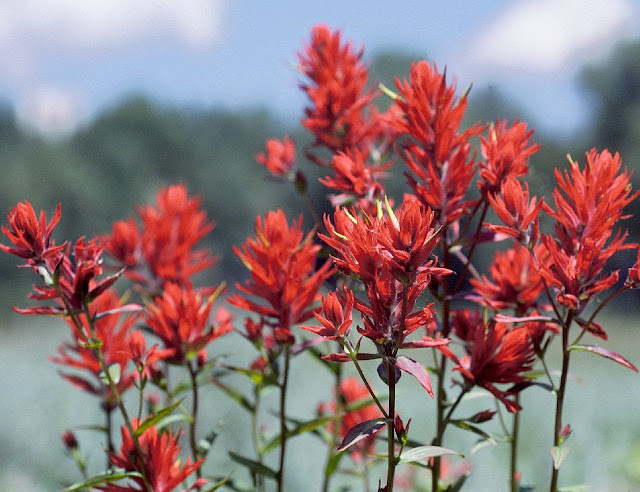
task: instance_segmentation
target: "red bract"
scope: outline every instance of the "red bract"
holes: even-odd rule
[[[390,167],[391,163],[380,166],[367,165],[365,154],[357,150],[341,152],[334,156],[331,163],[335,175],[319,179],[320,182],[329,188],[343,192],[337,195],[330,195],[330,199],[333,206],[339,206],[354,200],[367,211],[374,211],[373,204],[384,196],[384,189],[378,179],[384,176],[384,172]]]
[[[157,208],[151,205],[137,208],[142,222],[141,232],[133,219],[118,222],[114,224],[111,235],[108,239],[107,251],[127,269],[126,274],[135,281],[153,290],[161,287],[166,282],[173,282],[184,286],[188,283],[191,276],[215,264],[216,259],[207,249],[195,250],[196,245],[214,228],[215,224],[207,221],[206,212],[201,209],[201,201],[199,197],[190,198],[184,183],[161,189],[157,195]]]
[[[383,267],[391,270],[395,275],[412,283],[417,274],[421,280],[429,281],[431,274],[448,274],[450,270],[434,267],[434,260],[428,260],[439,239],[436,230],[432,227],[434,215],[431,210],[423,206],[412,196],[406,195],[402,205],[395,213],[387,206],[389,213],[378,217],[357,217],[354,210],[338,209],[334,212],[334,225],[326,215],[324,222],[329,235],[319,235],[323,241],[336,250],[336,254],[332,256],[335,265],[347,275],[357,275],[366,284],[375,280]]]
[[[45,286],[34,286],[34,293],[28,295],[29,298],[36,300],[56,300],[57,306],[42,306],[23,309],[13,307],[16,312],[27,315],[68,314],[67,307],[74,312],[81,312],[85,305],[91,302],[114,284],[121,272],[104,278],[98,281],[94,279],[103,273],[102,260],[101,256],[104,247],[96,237],[88,241],[81,237],[73,246],[73,262],[67,245],[66,252],[57,252],[45,260],[48,278]]]
[[[257,217],[255,227],[255,238],[249,236],[241,248],[234,247],[234,251],[251,273],[251,277],[242,284],[236,283],[236,288],[243,293],[266,301],[260,304],[241,294],[234,294],[228,300],[234,306],[254,312],[263,317],[269,318],[275,328],[276,339],[291,341],[291,327],[312,318],[313,310],[311,304],[319,298],[318,291],[326,279],[332,275],[331,262],[327,261],[315,272],[315,265],[320,246],[312,243],[313,232],[304,236],[302,230],[302,217],[289,226],[285,215],[282,210],[268,212],[264,219]]]
[[[325,25],[317,25],[312,30],[310,43],[299,56],[300,69],[310,82],[299,85],[307,93],[312,105],[305,109],[305,117],[302,121],[303,126],[313,133],[316,138],[315,146],[324,146],[333,152],[350,148],[367,149],[375,126],[369,122],[365,110],[373,98],[373,90],[366,90],[368,70],[362,60],[362,50],[355,52],[350,43],[342,44],[339,30],[333,33]],[[321,158],[315,158],[316,162],[325,164]]]
[[[536,269],[535,264],[530,252],[520,244],[516,243],[513,248],[503,252],[497,252],[489,269],[491,280],[484,275],[479,279],[474,279],[470,281],[479,297],[479,302],[486,307],[497,310],[504,309],[513,309],[519,314],[523,314],[536,305],[536,301],[543,288],[542,280]],[[544,257],[544,252],[542,248],[537,248],[538,254],[537,256],[541,261]]]
[[[455,99],[455,87],[447,85],[445,74],[439,72],[437,66],[422,61],[412,64],[409,79],[402,82],[396,80],[399,96],[395,101],[402,116],[396,119],[396,125],[398,130],[411,136],[402,147],[402,157],[412,174],[407,174],[408,182],[420,200],[436,212],[438,220],[443,224],[455,221],[467,210],[470,202],[465,200],[465,196],[475,172],[476,165],[471,155],[471,146],[468,139],[480,133],[484,127],[476,125],[463,132],[458,132],[467,104],[466,93],[461,99]]]
[[[302,329],[309,331],[329,340],[336,340],[348,336],[352,322],[352,312],[354,304],[354,298],[353,294],[350,290],[344,289],[344,298],[342,298],[334,292],[329,292],[322,300],[322,305],[321,314],[313,313],[317,320],[321,323],[322,327],[314,326],[301,326]]]
[[[147,347],[145,338],[141,331],[134,331],[130,333],[129,348],[129,357],[135,365],[141,377],[146,378],[151,378],[153,373],[156,369],[154,366],[157,362],[172,356],[175,354],[175,349],[158,349],[157,343],[149,349]]]
[[[639,248],[637,259],[633,266],[629,268],[628,275],[625,285],[631,288],[638,288],[640,285],[640,250]]]
[[[486,223],[484,224],[490,231],[507,235],[528,245],[537,243],[539,231],[539,214],[544,205],[544,199],[537,200],[535,196],[530,200],[528,183],[520,183],[517,179],[509,178],[501,184],[501,196],[497,194],[488,194],[488,200],[494,210],[505,226],[494,225]]]
[[[269,172],[278,177],[288,178],[293,176],[295,168],[295,145],[292,139],[285,136],[282,141],[275,139],[268,139],[266,142],[266,152],[261,152],[255,155],[256,161],[264,166]]]
[[[503,182],[507,179],[525,176],[528,172],[528,161],[530,156],[539,150],[540,144],[529,145],[534,130],[527,130],[526,123],[516,120],[509,128],[506,121],[496,120],[495,126],[490,125],[488,139],[480,136],[483,160],[479,162],[481,180],[477,183],[483,194],[498,192]]]
[[[231,318],[222,306],[219,310],[224,310],[221,317],[222,321],[216,328],[208,319],[215,300],[213,297],[206,298],[190,286],[182,287],[177,284],[167,283],[163,292],[147,309],[147,323],[154,332],[163,342],[166,349],[174,349],[174,354],[167,358],[168,362],[179,364],[192,360],[199,351],[215,339],[233,330]]]
[[[467,343],[465,349],[468,355],[461,358],[456,357],[447,347],[441,349],[445,355],[455,361],[458,365],[453,369],[461,372],[467,384],[480,386],[488,390],[502,402],[511,413],[520,409],[519,405],[507,397],[514,395],[513,390],[502,391],[494,385],[499,384],[520,384],[529,381],[522,374],[531,370],[535,359],[535,353],[526,327],[521,327],[509,330],[509,323],[490,323],[487,327],[481,320],[465,335]]]
[[[97,339],[102,343],[101,350],[107,366],[118,365],[120,370],[120,377],[116,385],[120,394],[132,386],[135,379],[135,373],[126,371],[130,356],[130,335],[129,331],[136,321],[136,316],[129,316],[120,323],[122,313],[109,314],[122,307],[120,300],[116,292],[112,290],[108,290],[94,301],[90,307],[91,316],[95,318],[94,325]],[[88,372],[89,377],[63,373],[62,376],[69,382],[78,388],[100,397],[109,408],[115,407],[116,402],[108,385],[103,382],[100,376],[101,368],[93,348],[84,348],[85,341],[91,337],[87,319],[83,314],[76,317],[82,325],[82,334],[72,321],[68,320],[72,332],[73,342],[61,345],[58,349],[59,356],[49,358],[55,363]]]
[[[143,455],[142,461],[137,455],[134,441],[127,427],[123,426],[121,430],[122,442],[119,453],[111,455],[111,460],[114,465],[128,471],[135,471],[141,473],[146,477],[154,492],[171,492],[183,482],[200,467],[204,459],[192,463],[191,458],[187,458],[183,467],[180,456],[179,435],[175,435],[169,430],[160,434],[155,426],[150,426],[137,438]],[[147,489],[142,478],[127,478],[131,482],[125,485],[109,484],[96,487],[107,492],[145,492]],[[207,483],[207,479],[199,479],[182,492],[186,492]],[[132,426],[135,431],[141,424],[140,419],[132,419]]]
[[[541,238],[551,257],[551,263],[540,266],[540,273],[558,292],[556,300],[572,309],[579,310],[584,308],[593,295],[614,285],[618,279],[618,270],[602,276],[605,264],[615,253],[623,249],[634,248],[636,244],[625,244],[626,233],[617,232],[610,242],[617,220],[623,219],[623,208],[637,196],[637,192],[632,194],[630,183],[631,176],[626,170],[619,174],[621,163],[619,155],[612,156],[607,150],[599,154],[594,149],[587,153],[585,166],[582,171],[576,162],[570,160],[570,170],[563,175],[557,169],[555,173],[558,186],[553,195],[557,211],[544,207],[556,221],[554,236],[548,235]]]
[[[9,227],[2,226],[2,231],[15,247],[9,247],[0,243],[0,250],[27,260],[26,265],[34,265],[64,249],[65,245],[56,246],[51,239],[51,235],[61,216],[61,205],[57,206],[51,221],[47,225],[45,212],[41,211],[38,219],[31,204],[27,201],[19,203],[9,211],[8,216]]]

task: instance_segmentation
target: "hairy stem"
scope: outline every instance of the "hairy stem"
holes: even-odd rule
[[[254,408],[251,417],[252,440],[258,463],[262,463],[262,453],[259,434],[258,423],[258,416],[260,401],[261,399],[260,390],[257,386],[254,391]],[[254,485],[258,491],[264,491],[264,483],[262,475],[254,473],[252,473],[254,482]]]

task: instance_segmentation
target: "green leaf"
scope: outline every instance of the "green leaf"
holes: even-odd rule
[[[179,401],[165,408],[160,410],[157,414],[152,416],[148,418],[144,421],[135,429],[134,433],[135,437],[139,437],[146,430],[150,427],[156,424],[166,417],[181,404],[183,400],[179,400]]]
[[[346,453],[343,451],[332,454],[325,467],[325,477],[329,477],[333,475],[337,469],[339,463],[342,458]]]
[[[614,361],[636,372],[639,372],[637,368],[634,365],[621,355],[603,348],[597,346],[581,345],[572,345],[568,350],[574,350],[585,351],[593,353],[600,356]]]
[[[566,458],[569,453],[571,448],[567,446],[562,447],[554,446],[549,451],[553,459],[554,468],[559,469],[561,465]]]
[[[103,342],[102,341],[98,339],[94,338],[90,339],[86,342],[81,340],[78,342],[78,346],[82,348],[92,349],[96,349],[101,347],[103,346]]]
[[[254,472],[263,476],[276,480],[277,478],[277,472],[273,470],[265,465],[254,460],[249,459],[241,456],[233,452],[229,452],[230,457],[235,461],[245,466]]]
[[[492,445],[496,446],[496,441],[487,433],[478,427],[470,424],[467,421],[455,419],[450,421],[450,423],[461,429],[474,433],[480,436],[485,440],[486,440]]]
[[[189,423],[193,421],[192,417],[183,413],[169,415],[159,420],[155,425],[158,430],[161,430],[177,422],[181,422],[185,421]]]
[[[372,419],[361,422],[350,429],[346,434],[342,442],[336,451],[343,451],[356,443],[374,434],[379,431],[392,421],[383,417],[380,418]]]
[[[227,385],[216,378],[211,377],[206,379],[212,384],[221,390],[228,396],[232,399],[238,403],[244,408],[251,413],[255,413],[255,406],[238,390]]]
[[[558,488],[558,492],[585,492],[591,489],[591,485],[589,484],[581,484],[577,485],[574,485],[562,487]]]
[[[106,472],[95,476],[94,476],[82,482],[76,483],[64,489],[65,492],[69,492],[89,488],[96,486],[114,482],[126,478],[142,478],[141,474],[137,472]]]
[[[324,416],[315,419],[298,423],[295,427],[287,432],[287,439],[300,434],[317,429],[318,427],[322,427],[333,421],[340,417],[338,416]],[[262,448],[261,453],[265,454],[280,446],[281,438],[279,434],[275,436]]]
[[[449,455],[454,455],[463,456],[463,455],[454,451],[438,446],[420,446],[420,447],[408,449],[402,452],[399,459],[399,463],[407,463],[421,461],[427,458]]]
[[[221,479],[217,480],[209,487],[205,489],[204,488],[204,492],[213,492],[221,487],[231,480],[231,474]]]
[[[214,477],[210,476],[206,478],[215,483],[211,486],[216,488],[205,489],[205,492],[209,492],[211,490],[216,490],[220,485],[220,481],[227,488],[233,490],[237,492],[255,492],[254,487],[248,485],[248,484],[231,479],[231,474],[226,477]]]
[[[109,365],[107,369],[110,377],[113,383],[117,385],[120,380],[121,374],[121,368],[119,363],[114,363]],[[101,381],[105,385],[109,385],[108,378],[104,371],[100,371],[98,375]]]

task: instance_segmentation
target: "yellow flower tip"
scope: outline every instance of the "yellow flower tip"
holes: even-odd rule
[[[389,203],[387,195],[386,194],[384,198],[385,202],[385,205],[390,218],[396,230],[400,230],[399,223],[396,216],[391,207]]]

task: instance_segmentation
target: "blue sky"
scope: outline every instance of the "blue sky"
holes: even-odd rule
[[[427,55],[458,78],[460,88],[473,81],[475,88],[492,83],[523,104],[541,128],[565,132],[576,131],[587,116],[587,104],[574,83],[580,67],[605,55],[618,40],[639,35],[638,0],[527,0],[482,2],[465,0],[433,1],[420,0],[392,2],[375,0],[346,2],[334,0],[315,2],[236,0],[91,0],[32,0],[28,2],[0,0],[0,93],[14,104],[22,122],[47,132],[62,132],[71,130],[128,92],[143,92],[167,103],[241,108],[257,105],[269,107],[279,116],[292,121],[298,118],[305,100],[296,87],[298,76],[291,66],[312,25],[321,22],[340,29],[357,46],[364,45],[367,55],[389,47]]]

